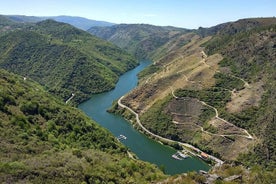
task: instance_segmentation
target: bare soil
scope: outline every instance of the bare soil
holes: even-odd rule
[[[261,96],[263,95],[264,91],[263,86],[263,82],[261,81],[258,82],[250,84],[250,87],[244,88],[243,90],[235,92],[231,97],[231,101],[227,103],[226,109],[227,107],[228,112],[233,113],[237,113],[242,111],[250,107],[255,106],[259,106],[259,102],[261,101]]]

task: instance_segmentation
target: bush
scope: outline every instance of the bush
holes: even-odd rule
[[[23,104],[20,108],[20,109],[24,114],[28,114],[33,115],[38,114],[39,104],[36,102],[29,101],[29,102]]]

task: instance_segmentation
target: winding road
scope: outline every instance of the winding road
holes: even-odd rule
[[[146,128],[142,125],[141,120],[140,122],[139,114],[129,107],[123,104],[122,105],[122,100],[124,97],[123,95],[118,101],[119,106],[128,110],[135,115],[137,124],[138,124],[141,129],[148,134],[162,141],[173,143],[177,143],[187,148],[189,148],[194,151],[187,150],[190,154],[195,155],[197,155],[192,151],[199,153],[203,152],[201,150],[187,143],[180,142],[168,139],[155,134],[151,132]],[[201,129],[201,131],[212,135],[221,136],[223,137],[228,136],[238,136],[246,138],[252,140],[254,139],[252,135],[248,133],[248,131],[244,129],[240,128],[242,130],[243,130],[246,135],[231,134],[227,135],[223,134],[215,134],[204,130],[204,128],[198,125]],[[219,117],[219,114],[217,109],[203,101],[197,100],[202,104],[211,108],[215,111],[215,118],[219,120],[232,126],[236,126],[226,120]],[[211,155],[208,155],[209,158],[213,160],[217,163],[215,166],[219,166],[223,164],[223,161],[216,157]],[[208,68],[212,68],[209,64],[205,63],[208,57],[205,53],[204,51],[201,51],[202,58],[201,62],[203,62]],[[244,80],[244,79],[231,75],[231,76],[240,80],[244,82],[244,87],[250,87],[249,83]],[[195,83],[195,81],[191,81],[187,75],[184,75],[185,81]],[[171,92],[174,98],[178,99],[181,97],[177,97],[174,93],[174,90],[170,86]],[[156,73],[156,72],[150,76],[146,81],[145,83],[148,83],[151,78],[158,73]],[[228,89],[224,89],[229,91],[233,94],[235,94],[233,89],[233,91],[232,91]],[[173,123],[177,124],[181,124],[179,122],[173,121]],[[166,68],[168,66],[164,66],[166,70]],[[219,72],[221,71],[216,71]]]
[[[248,133],[248,131],[239,127],[237,127],[244,131],[247,135],[248,136],[243,135],[233,134],[225,135],[227,134],[216,134],[203,130],[205,129],[201,126],[197,125],[198,126],[202,129],[200,130],[211,135],[215,135],[224,137],[227,136],[238,136],[253,140],[254,139],[253,136]],[[220,118],[219,115],[218,110],[214,107],[210,105],[203,101],[201,101],[197,99],[197,101],[198,101],[204,105],[211,108],[215,111],[215,118],[224,122],[225,123],[230,124],[228,125],[235,126],[235,127],[237,126],[229,122],[224,119]],[[179,99],[181,98],[179,97],[177,97],[174,92],[172,88],[171,89],[171,93],[174,98]],[[178,124],[180,124],[179,122]]]
[[[118,104],[119,106],[128,110],[135,115],[137,124],[147,133],[152,136],[157,138],[162,141],[173,143],[175,143],[175,142],[182,146],[189,148],[197,152],[201,153],[202,151],[199,149],[187,143],[183,143],[183,142],[176,141],[162,137],[151,132],[143,126],[140,120],[139,115],[139,114],[134,111],[134,110],[129,107],[125,105],[121,102],[124,97],[123,95],[118,101]],[[211,155],[209,155],[207,154],[210,159],[214,160],[217,164],[214,166],[219,166],[223,164],[224,162],[221,160]],[[189,150],[185,150],[187,151],[191,154],[193,155],[197,155],[196,154]]]

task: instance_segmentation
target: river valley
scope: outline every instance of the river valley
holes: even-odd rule
[[[163,145],[149,138],[143,134],[133,128],[132,125],[120,116],[108,113],[106,111],[111,105],[113,101],[117,100],[124,95],[137,86],[138,81],[137,74],[151,63],[150,61],[141,61],[140,65],[134,69],[128,72],[121,76],[115,88],[111,91],[104,93],[93,95],[91,99],[79,105],[79,108],[83,111],[90,117],[102,126],[108,129],[113,135],[117,137],[121,135],[125,135],[126,139],[121,139],[121,142],[128,147],[131,151],[137,155],[139,159],[150,162],[164,168],[166,174],[176,174],[191,171],[206,170],[206,171],[210,168],[206,163],[201,160],[197,158],[191,157],[181,160],[174,159],[172,156],[177,151],[168,146]]]

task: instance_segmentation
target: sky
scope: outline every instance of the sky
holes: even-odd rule
[[[261,17],[272,17],[276,16],[276,0],[0,0],[0,14],[7,15],[49,16],[66,15],[83,17],[95,20],[107,21],[114,23],[143,23],[163,26],[167,26],[167,25],[192,29],[200,27],[210,27],[221,23],[238,20],[242,18]]]

